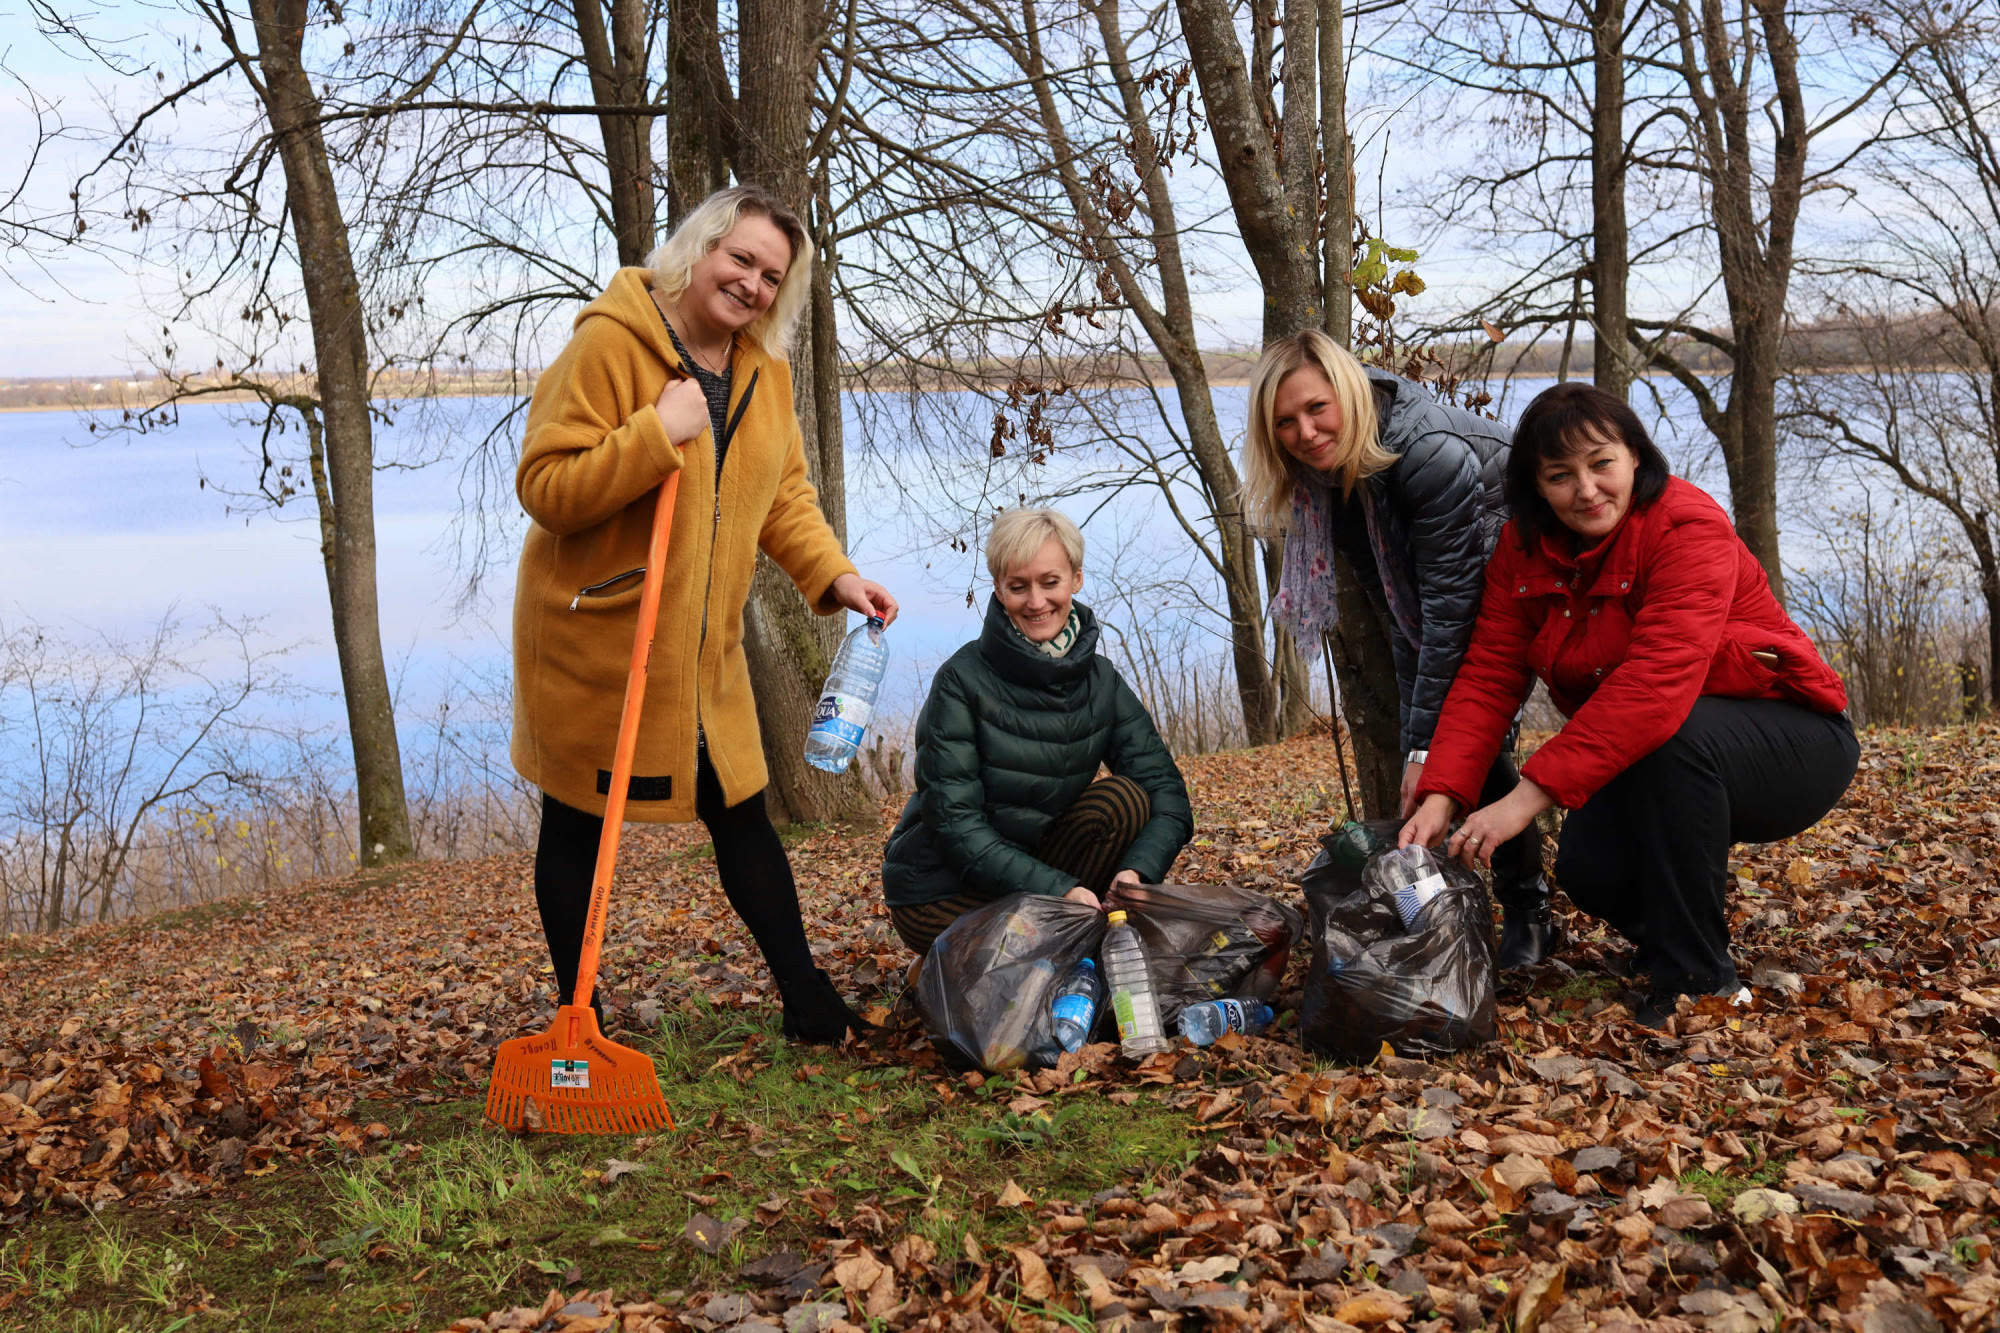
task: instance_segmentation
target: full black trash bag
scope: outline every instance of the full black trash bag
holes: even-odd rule
[[[1481,876],[1457,863],[1435,857],[1445,885],[1406,928],[1393,891],[1382,873],[1386,851],[1375,851],[1358,874],[1339,833],[1324,840],[1325,849],[1302,876],[1310,917],[1312,957],[1302,996],[1300,1035],[1304,1048],[1360,1063],[1374,1058],[1384,1041],[1404,1057],[1453,1051],[1491,1040],[1496,1036],[1492,910]],[[1365,828],[1393,849],[1396,821],[1371,821]]]
[[[1185,1005],[1229,997],[1267,1000],[1275,993],[1305,922],[1296,910],[1265,895],[1232,886],[1164,885],[1114,886],[1105,903],[1110,910],[1125,910],[1148,954],[1163,1022],[1170,1034]]]
[[[1054,1034],[1051,1006],[1059,985],[1079,960],[1095,953],[1106,930],[1101,912],[1060,897],[1022,893],[1009,896],[962,915],[937,937],[923,963],[917,990],[918,1006],[931,1039],[945,1059],[995,1072],[1053,1066],[1062,1052]]]

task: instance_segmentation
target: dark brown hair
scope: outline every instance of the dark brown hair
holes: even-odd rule
[[[1638,509],[1651,503],[1663,492],[1672,473],[1664,455],[1651,439],[1629,403],[1588,383],[1574,382],[1555,385],[1534,397],[1515,427],[1504,482],[1505,496],[1525,549],[1531,549],[1543,534],[1565,528],[1536,486],[1540,463],[1564,458],[1596,440],[1620,440],[1631,450],[1637,463],[1631,504]]]

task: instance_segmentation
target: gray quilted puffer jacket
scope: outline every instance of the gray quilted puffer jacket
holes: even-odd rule
[[[1372,600],[1388,613],[1401,702],[1401,733],[1404,750],[1428,749],[1447,693],[1470,639],[1482,592],[1485,569],[1507,515],[1501,486],[1512,433],[1500,424],[1436,401],[1423,386],[1371,367],[1367,372],[1376,394],[1380,445],[1399,456],[1399,464],[1367,478],[1378,528],[1371,540],[1359,490],[1342,505],[1336,489],[1335,536]]]

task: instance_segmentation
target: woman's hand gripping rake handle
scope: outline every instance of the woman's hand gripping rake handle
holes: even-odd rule
[[[572,1005],[587,1009],[593,996],[607,914],[609,891],[614,873],[645,695],[649,665],[663,588],[665,564],[681,476],[679,469],[667,476],[658,493],[638,611],[633,648],[619,724],[575,992]]]

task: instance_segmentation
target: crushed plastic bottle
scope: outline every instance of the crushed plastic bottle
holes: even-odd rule
[[[1276,1016],[1271,1007],[1257,1000],[1228,998],[1189,1005],[1182,1010],[1179,1019],[1180,1034],[1199,1047],[1208,1047],[1229,1031],[1251,1036],[1267,1028]]]
[[[805,744],[804,756],[811,765],[834,774],[846,771],[864,739],[887,667],[888,652],[884,639],[884,621],[870,616],[863,626],[850,633],[842,643],[819,698]]]
[[[1051,1008],[1055,1037],[1065,1051],[1076,1051],[1086,1043],[1095,1025],[1103,997],[1103,981],[1093,960],[1084,957],[1070,972],[1057,992]]]
[[[1140,1060],[1168,1048],[1149,965],[1141,940],[1123,911],[1114,911],[1107,917],[1108,927],[1102,948],[1106,978],[1124,1055]]]

